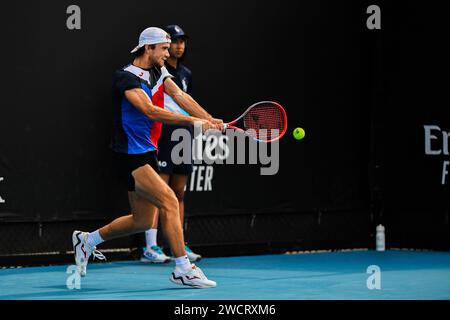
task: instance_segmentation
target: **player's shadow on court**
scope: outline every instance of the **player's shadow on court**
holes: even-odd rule
[[[83,288],[83,287],[79,290],[75,289],[71,290],[69,289],[64,285],[57,285],[53,286],[45,286],[37,287],[35,288],[44,289],[55,289],[62,290],[65,292],[73,292],[77,291],[90,292],[101,291],[105,291],[105,289],[97,288]]]
[[[38,289],[56,289],[60,291],[44,291],[33,293],[14,294],[10,294],[6,296],[0,296],[0,299],[16,300],[20,300],[24,299],[29,300],[41,300],[43,299],[48,300],[59,299],[63,297],[69,297],[73,296],[75,298],[83,298],[81,294],[93,292],[108,291],[104,289],[88,288],[78,290],[74,289],[75,290],[69,290],[66,286],[63,285],[51,286],[35,287]]]

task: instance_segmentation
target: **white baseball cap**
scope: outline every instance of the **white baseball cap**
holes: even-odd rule
[[[149,45],[153,44],[164,43],[171,43],[171,39],[169,34],[162,29],[160,28],[154,27],[150,27],[141,32],[139,39],[139,44],[130,52],[133,53],[137,51],[142,47],[147,44]]]

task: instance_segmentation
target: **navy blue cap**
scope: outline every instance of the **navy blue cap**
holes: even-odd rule
[[[186,34],[185,33],[181,27],[177,25],[169,25],[165,27],[164,26],[164,30],[170,35],[172,40],[174,40],[178,38],[181,38],[186,39],[190,37]]]

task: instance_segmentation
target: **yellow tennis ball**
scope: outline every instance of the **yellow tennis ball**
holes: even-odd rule
[[[304,138],[305,136],[305,132],[303,128],[298,127],[293,131],[293,135],[295,139],[300,140]]]

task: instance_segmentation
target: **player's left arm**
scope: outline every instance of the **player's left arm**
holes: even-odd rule
[[[172,97],[176,103],[188,113],[193,116],[199,118],[207,120],[217,124],[223,124],[223,120],[213,118],[209,113],[205,110],[188,94],[178,87],[174,81],[170,78],[165,78],[164,85],[165,93]]]

